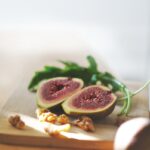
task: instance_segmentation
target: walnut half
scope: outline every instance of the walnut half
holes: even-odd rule
[[[10,116],[8,120],[10,124],[14,127],[18,129],[24,129],[25,125],[25,124],[21,119],[19,115],[14,115],[16,116]]]
[[[55,114],[45,109],[38,108],[36,111],[37,117],[39,120],[39,121],[43,122],[47,122],[55,124],[66,124],[70,123],[70,121],[68,117],[69,116],[67,116],[64,114],[62,114],[58,116]]]
[[[92,119],[86,116],[82,116],[76,120],[72,122],[72,124],[86,131],[94,132],[95,130],[95,129]]]

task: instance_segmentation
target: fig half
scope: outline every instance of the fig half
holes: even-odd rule
[[[113,110],[115,106],[116,100],[116,96],[112,93],[110,89],[104,86],[98,85],[94,85],[84,88],[66,100],[62,105],[62,106],[64,110],[67,114],[75,116],[82,115],[95,116],[104,117],[110,114]]]
[[[37,102],[38,106],[45,108],[50,108],[57,105],[61,103],[69,97],[78,91],[83,87],[83,81],[80,79],[76,78],[58,77],[57,78],[53,78],[48,80],[46,80],[40,83],[40,84],[37,91]]]

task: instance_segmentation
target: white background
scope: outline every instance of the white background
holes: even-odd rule
[[[149,45],[150,37],[150,24],[149,20],[150,14],[150,0],[0,0],[0,29],[1,43],[0,52],[1,66],[6,66],[10,63],[12,63],[11,56],[17,53],[23,54],[32,45],[29,41],[29,32],[34,31],[37,38],[38,34],[35,32],[48,32],[51,36],[47,42],[51,42],[53,46],[49,49],[45,45],[45,50],[53,51],[57,47],[68,50],[73,46],[76,48],[91,49],[98,57],[102,56],[115,71],[124,79],[144,81],[149,78],[148,74],[150,62],[150,43]],[[17,48],[12,46],[12,51],[7,49],[11,42],[13,43],[14,38],[28,39],[27,44],[14,41],[19,45],[24,45]],[[32,51],[36,51],[37,46],[43,46],[48,43],[44,42],[40,45],[38,41],[42,41],[42,37],[39,37],[37,43],[33,41],[34,46]],[[19,32],[20,37],[14,37],[12,36]],[[28,32],[27,36],[24,38],[24,32]],[[12,40],[8,41],[8,36]],[[14,34],[7,35],[9,32]],[[54,36],[54,40],[52,40],[52,36]]]

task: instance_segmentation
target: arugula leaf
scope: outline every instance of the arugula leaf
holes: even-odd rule
[[[58,61],[65,65],[65,67],[70,69],[71,68],[81,68],[78,64],[70,61],[65,61],[62,60]]]
[[[28,88],[30,91],[35,92],[38,85],[41,81],[47,79],[52,78],[57,76],[61,76],[63,72],[61,69],[53,67],[49,67],[49,70],[48,67],[46,67],[46,70],[35,72],[35,73],[30,82]]]
[[[53,72],[57,71],[60,71],[61,69],[57,67],[51,66],[46,66],[48,65],[44,66],[44,71],[49,72],[55,71]]]
[[[109,77],[107,78],[115,79],[115,77],[111,74],[109,72],[105,72],[104,71],[103,76]]]
[[[94,58],[95,57],[93,57],[89,55],[88,57],[87,55],[87,59],[89,63],[89,67],[87,68],[91,71],[89,72],[96,73],[98,72],[97,68],[97,64]]]
[[[98,74],[93,74],[91,77],[91,84],[96,84],[98,80],[97,75]]]

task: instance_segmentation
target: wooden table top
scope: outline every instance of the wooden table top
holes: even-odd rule
[[[36,147],[22,146],[12,145],[0,144],[0,150],[74,150],[76,149],[72,149],[68,148],[70,149],[63,148],[59,149],[61,148],[52,148],[48,147],[50,148],[46,147],[48,148],[44,147],[46,148],[42,147]],[[82,149],[77,149],[80,150]],[[88,150],[87,148],[86,150]]]

